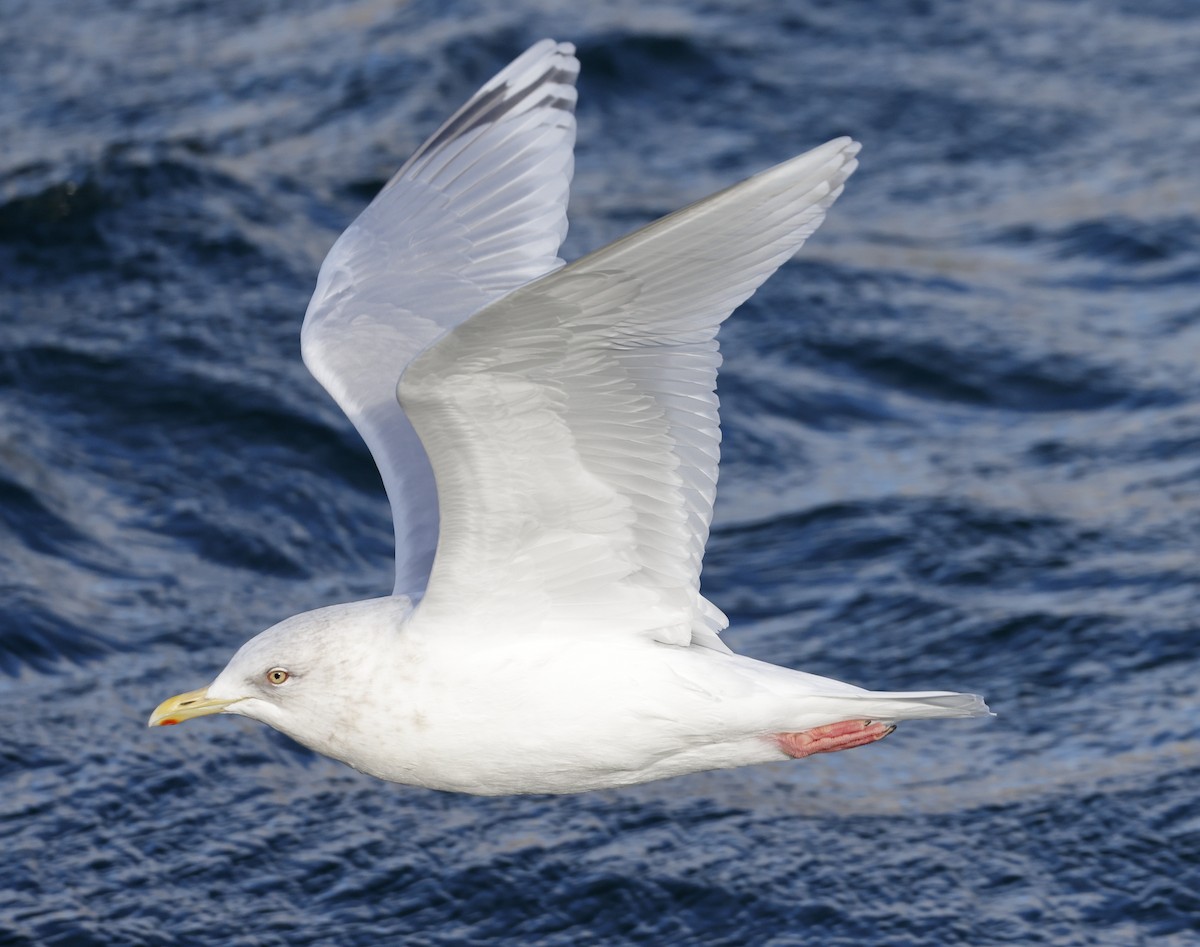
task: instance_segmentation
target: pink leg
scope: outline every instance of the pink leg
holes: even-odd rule
[[[798,759],[819,753],[839,751],[865,745],[882,739],[894,731],[897,725],[867,721],[847,721],[798,732],[775,733],[774,738],[780,749],[790,757]]]

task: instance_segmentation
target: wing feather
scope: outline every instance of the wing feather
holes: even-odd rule
[[[431,457],[442,513],[439,545],[427,593],[414,619],[467,628],[529,630],[566,625],[644,633],[664,642],[724,648],[716,634],[727,624],[722,614],[699,594],[699,574],[715,497],[720,440],[716,383],[719,325],[814,232],[856,165],[857,144],[843,137],[669,216],[515,291],[472,316],[415,359],[401,379],[398,395]]]
[[[305,363],[358,429],[379,467],[392,509],[396,544],[395,593],[420,593],[427,581],[437,539],[438,505],[432,470],[421,444],[395,398],[396,382],[411,359],[445,331],[514,288],[562,265],[556,253],[566,232],[566,206],[573,165],[575,82],[579,67],[572,45],[544,40],[529,49],[482,88],[415,153],[336,242],[323,263],[300,337]]]

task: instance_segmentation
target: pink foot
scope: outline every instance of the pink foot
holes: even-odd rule
[[[774,738],[781,750],[789,756],[798,759],[819,753],[839,751],[865,745],[882,739],[895,730],[895,724],[866,721],[845,721],[804,731],[774,734]]]

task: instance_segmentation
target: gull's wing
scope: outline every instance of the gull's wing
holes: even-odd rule
[[[719,358],[716,336],[720,323],[801,246],[818,225],[856,166],[857,143],[842,137],[701,201],[515,291],[479,312],[415,359],[400,381],[398,394],[433,463],[441,512],[440,541],[428,588],[414,620],[481,630],[584,626],[647,634],[666,642],[724,648],[717,636],[726,619],[699,593],[699,573],[715,495],[720,437],[715,386]]]
[[[301,333],[303,360],[359,431],[378,465],[392,509],[396,546],[395,593],[421,592],[428,578],[438,534],[437,494],[428,458],[395,397],[397,381],[410,360],[443,332],[516,287],[561,266],[557,251],[566,231],[566,208],[573,165],[575,82],[579,67],[572,45],[545,40],[532,47],[491,80],[413,155],[336,242],[323,263]]]

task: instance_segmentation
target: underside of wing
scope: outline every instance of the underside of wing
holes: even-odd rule
[[[396,593],[421,593],[428,578],[438,534],[438,506],[432,471],[423,449],[395,397],[396,383],[408,363],[436,338],[503,294],[562,265],[557,250],[566,232],[566,208],[573,167],[575,80],[579,69],[572,45],[545,40],[535,45],[491,80],[412,156],[336,242],[323,263],[300,337],[305,364],[348,416],[368,446],[380,470],[392,509],[396,541]]]
[[[717,636],[725,617],[699,594],[699,573],[715,496],[720,440],[716,386],[718,326],[813,233],[856,165],[857,143],[840,138],[676,213],[502,298],[461,325],[416,359],[400,381],[399,395],[433,463],[442,517],[438,550],[428,590],[415,619],[487,630],[586,627],[644,633],[664,642],[722,647]]]

